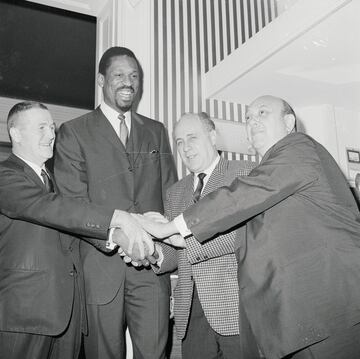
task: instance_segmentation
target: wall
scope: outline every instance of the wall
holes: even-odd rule
[[[204,84],[203,75],[211,68],[220,62],[235,49],[245,42],[277,15],[275,0],[153,0],[153,9],[154,43],[153,84],[151,90],[153,95],[151,115],[165,124],[171,134],[175,123],[182,113],[206,111],[214,118],[230,121],[242,121],[245,109],[244,105],[208,99],[204,97]],[[187,172],[177,156],[177,165],[180,177]],[[247,156],[225,153],[225,157],[232,158],[247,158]],[[250,160],[257,160],[252,155]]]
[[[354,186],[354,177],[357,172],[360,172],[360,164],[349,163],[347,156],[347,149],[352,149],[360,151],[359,137],[360,129],[360,114],[354,110],[345,109],[328,104],[296,108],[295,110],[298,115],[300,122],[299,130],[300,130],[310,135],[325,147],[335,159],[352,186]]]
[[[49,104],[45,104],[49,109],[57,126],[58,126],[63,122],[68,120],[79,116],[89,111],[87,110],[68,107]],[[19,99],[6,98],[0,97],[0,142],[4,141],[6,142],[10,141],[7,131],[6,126],[6,121],[8,113],[12,106],[19,102],[23,100]]]

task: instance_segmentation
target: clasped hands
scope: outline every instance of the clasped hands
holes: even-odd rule
[[[176,247],[185,248],[186,246],[184,239],[181,235],[175,234],[177,231],[173,223],[168,221],[164,216],[156,212],[148,212],[144,214],[131,214],[119,210],[115,210],[110,226],[115,228],[112,235],[112,241],[119,246],[119,253],[124,257],[124,261],[128,263],[130,262],[135,266],[155,264],[159,257],[159,246],[153,241],[162,241]]]

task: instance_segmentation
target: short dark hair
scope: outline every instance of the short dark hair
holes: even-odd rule
[[[103,55],[102,56],[99,63],[99,73],[103,75],[105,75],[107,70],[109,67],[111,63],[111,61],[113,57],[122,56],[127,56],[134,59],[136,62],[140,72],[140,65],[134,53],[129,49],[125,47],[112,47],[108,49],[107,49]]]
[[[23,101],[25,102],[20,102],[14,105],[10,110],[7,117],[7,129],[9,133],[10,128],[14,127],[15,119],[16,115],[22,112],[35,108],[39,108],[48,111],[48,108],[43,104],[39,102],[31,101]]]
[[[202,123],[205,128],[210,132],[210,131],[215,130],[215,124],[214,122],[209,116],[206,112],[201,112],[197,114],[197,115],[199,119]]]

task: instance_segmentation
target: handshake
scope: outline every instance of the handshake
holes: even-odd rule
[[[156,246],[155,241],[161,241],[176,247],[185,248],[185,242],[183,237],[177,234],[177,229],[173,222],[169,222],[164,216],[156,212],[148,212],[144,214],[131,214],[127,212],[115,209],[110,225],[114,229],[111,236],[111,241],[115,244],[119,246],[119,254],[124,257],[124,262],[131,263],[135,266],[147,266],[150,264],[156,264],[159,259],[159,250],[161,250],[158,244]]]

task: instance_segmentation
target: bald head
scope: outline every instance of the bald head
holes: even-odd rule
[[[257,152],[262,156],[276,143],[293,131],[295,127],[295,114],[290,105],[282,99],[277,97],[266,95],[255,99],[249,106],[246,113],[247,136],[250,142]]]

